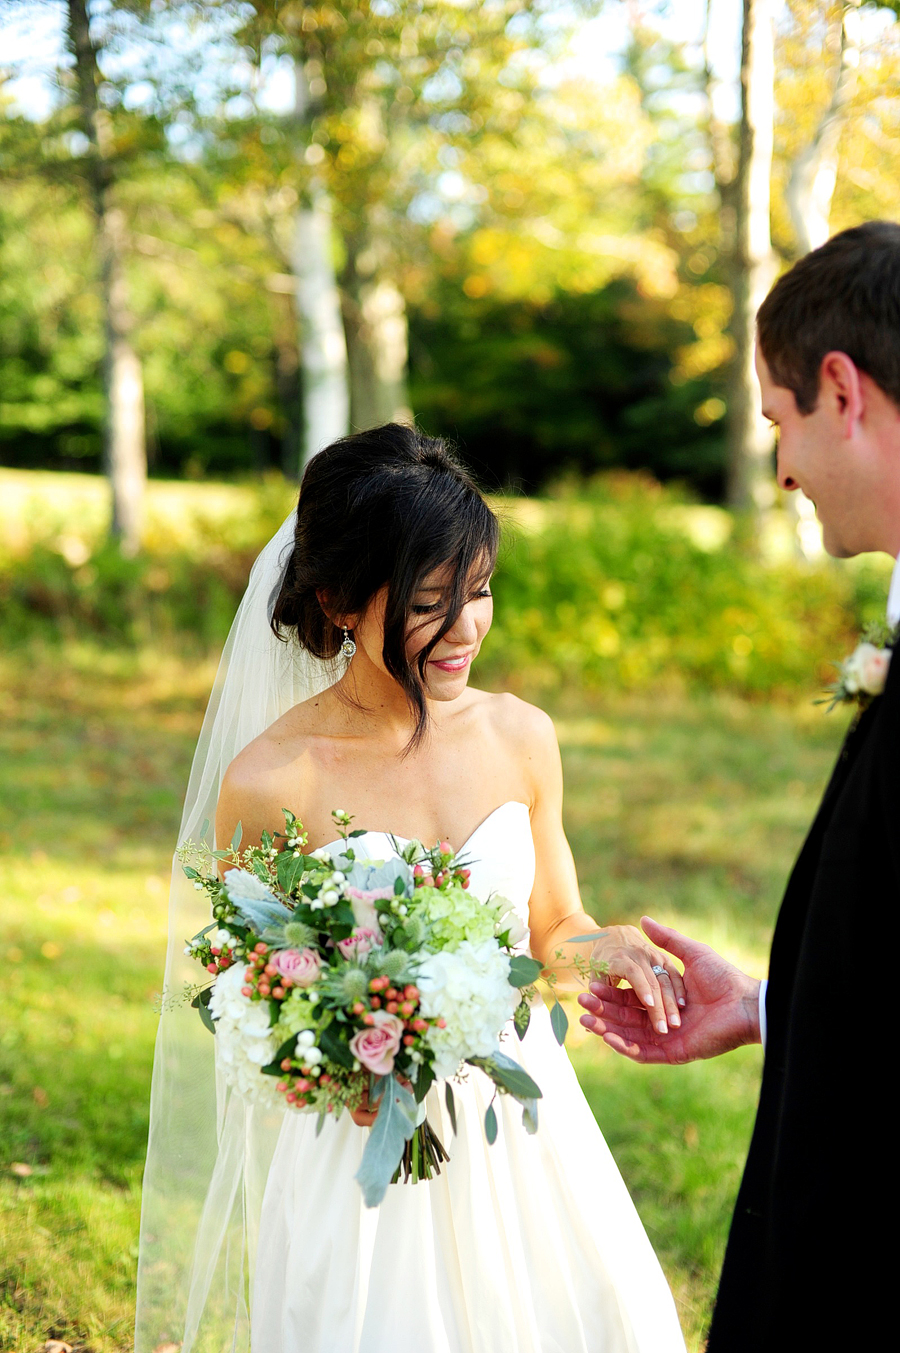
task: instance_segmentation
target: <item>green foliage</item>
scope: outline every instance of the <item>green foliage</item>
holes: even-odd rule
[[[490,485],[514,483],[533,493],[565,470],[588,474],[613,466],[648,470],[663,479],[681,478],[716,497],[720,494],[725,454],[720,421],[701,426],[694,414],[722,395],[721,379],[706,374],[676,385],[671,380],[679,350],[695,337],[690,323],[674,318],[666,301],[640,295],[635,281],[619,277],[601,290],[585,294],[557,294],[551,301],[470,299],[450,284],[436,289],[410,315],[411,389],[414,405],[425,428],[450,431]]]
[[[884,600],[884,572],[842,568],[826,560],[814,567],[791,559],[769,564],[737,540],[721,539],[730,532],[731,518],[715,509],[697,509],[647,479],[614,475],[597,480],[590,490],[547,502],[518,528],[511,526],[494,581],[496,624],[479,660],[479,678],[521,690],[565,687],[639,689],[674,681],[756,695],[824,685],[832,664],[851,646],[862,623]]]
[[[789,558],[773,564],[743,545],[727,512],[701,506],[645,477],[611,474],[547,500],[499,502],[505,541],[494,582],[495,622],[478,661],[477,679],[527,694],[570,688],[635,690],[685,684],[757,696],[821,690],[833,679],[834,665],[851,650],[863,625],[883,612],[886,576],[877,564],[838,565],[827,559],[814,566]],[[223,516],[186,526],[169,539],[156,527],[142,557],[125,560],[109,543],[94,546],[44,521],[31,541],[0,555],[0,632],[7,644],[38,636],[55,639],[93,636],[110,644],[191,643],[202,651],[223,642],[253,560],[282,518],[289,498],[274,486],[235,497]]]

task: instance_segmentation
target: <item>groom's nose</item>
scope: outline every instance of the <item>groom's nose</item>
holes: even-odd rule
[[[786,464],[786,460],[780,441],[776,448],[776,476],[779,487],[784,490],[790,492],[799,488],[799,484],[789,472]]]

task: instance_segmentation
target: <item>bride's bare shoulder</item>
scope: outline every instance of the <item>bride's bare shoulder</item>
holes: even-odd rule
[[[492,693],[473,690],[473,714],[481,723],[484,731],[492,733],[498,740],[530,757],[543,751],[557,748],[557,740],[552,720],[546,712],[510,693]]]
[[[221,841],[241,821],[244,842],[257,841],[262,831],[278,826],[282,806],[292,806],[290,797],[298,783],[307,782],[315,760],[315,745],[321,738],[321,725],[323,721],[322,697],[315,698],[288,711],[242,749],[225,771],[221,786],[216,816],[216,836]]]

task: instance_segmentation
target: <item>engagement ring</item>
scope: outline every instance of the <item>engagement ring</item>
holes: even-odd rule
[[[669,975],[666,969],[659,965],[652,965],[652,971],[655,975],[660,976],[664,975],[668,977]]]

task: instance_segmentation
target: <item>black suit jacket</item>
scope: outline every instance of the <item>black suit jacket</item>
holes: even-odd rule
[[[708,1342],[708,1353],[778,1353],[782,1350],[863,1350],[896,1337],[897,1279],[887,1273],[900,1223],[897,1207],[897,1088],[900,1081],[900,947],[896,937],[900,895],[900,648],[896,649],[884,694],[865,711],[848,735],[818,813],[789,880],[775,930],[766,1003],[767,1043],[759,1106],[749,1154],[735,1210]]]

